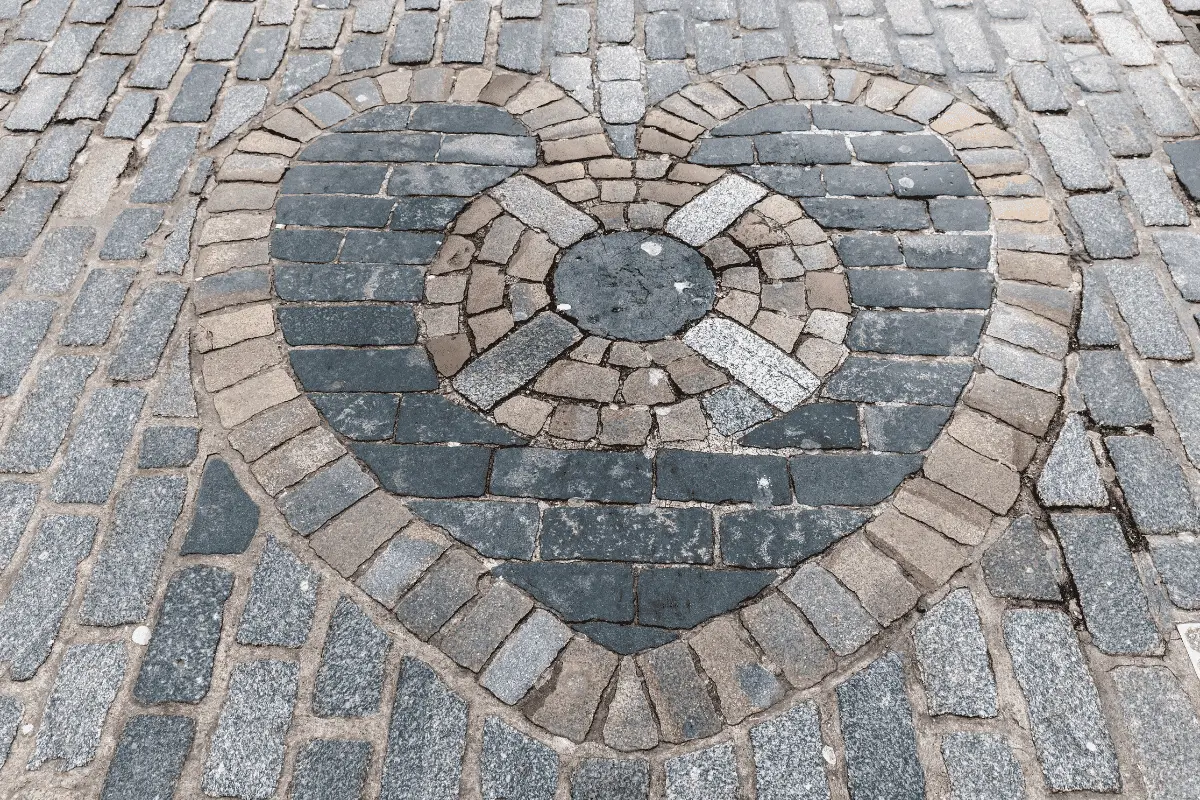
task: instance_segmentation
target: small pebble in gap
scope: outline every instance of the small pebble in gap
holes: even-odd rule
[[[132,641],[137,645],[144,646],[149,643],[151,636],[151,630],[148,626],[142,625],[134,629],[131,636]]]

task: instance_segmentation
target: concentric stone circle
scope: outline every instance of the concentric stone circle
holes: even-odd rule
[[[470,567],[464,578],[486,571],[520,587],[583,635],[623,653],[655,648],[638,659],[651,673],[693,645],[703,654],[699,637],[718,636],[716,626],[744,628],[770,660],[786,654],[774,651],[767,620],[783,612],[794,636],[817,637],[838,656],[847,656],[914,606],[920,595],[943,584],[953,570],[975,557],[970,547],[983,539],[995,513],[1003,513],[1012,502],[1005,499],[1016,473],[1025,463],[1005,455],[1004,438],[1013,430],[971,411],[961,412],[969,422],[938,435],[921,477],[904,477],[921,466],[922,455],[875,451],[865,414],[857,414],[862,452],[830,451],[805,427],[786,431],[797,443],[776,451],[750,442],[739,443],[730,436],[695,446],[649,449],[659,462],[682,458],[690,462],[685,475],[723,474],[732,457],[743,468],[751,466],[753,497],[674,500],[657,497],[661,478],[670,476],[669,463],[649,463],[641,450],[558,439],[553,447],[512,427],[498,414],[509,393],[499,392],[488,406],[483,425],[477,425],[483,406],[450,398],[464,383],[463,370],[479,361],[469,351],[431,348],[423,360],[413,340],[431,341],[422,313],[406,316],[396,303],[417,303],[427,288],[412,281],[420,264],[381,264],[361,258],[336,272],[285,262],[272,242],[276,279],[300,265],[295,286],[314,285],[313,280],[337,276],[327,300],[283,300],[316,308],[333,308],[339,303],[369,307],[384,320],[380,328],[395,342],[337,343],[338,358],[360,359],[363,374],[385,382],[399,376],[415,385],[403,390],[373,388],[353,392],[335,379],[328,390],[308,393],[346,448],[375,472],[359,478],[352,457],[346,456],[317,472],[304,482],[279,494],[278,503],[291,524],[304,534],[313,533],[314,548],[325,557],[343,563],[337,541],[349,531],[351,513],[317,516],[309,504],[311,495],[330,480],[379,483],[392,492],[394,478],[426,473],[460,476],[467,473],[458,469],[484,450],[493,450],[483,474],[484,496],[455,489],[453,494],[417,500],[424,492],[399,491],[410,508],[437,528],[405,529],[387,546],[390,554],[404,542],[439,540],[441,529],[485,559],[452,546],[433,572]],[[734,215],[699,240],[675,220],[687,220],[686,207],[723,181],[734,180],[759,187],[763,204],[784,200],[798,213],[791,224],[772,218],[783,230],[807,217],[827,224],[826,247],[836,258],[828,270],[804,269],[806,280],[818,274],[843,275],[843,290],[857,307],[855,278],[865,287],[907,272],[924,276],[964,273],[992,275],[997,263],[989,256],[987,268],[932,264],[908,265],[901,262],[849,265],[842,247],[865,217],[859,211],[882,200],[871,195],[814,197],[805,193],[778,164],[759,164],[758,145],[752,142],[749,161],[732,146],[705,144],[713,139],[779,135],[786,139],[783,152],[794,153],[796,132],[739,131],[735,127],[753,114],[744,110],[765,104],[740,91],[752,80],[744,74],[686,88],[647,115],[637,140],[644,155],[628,159],[616,158],[611,146],[598,134],[577,133],[562,143],[553,120],[566,100],[548,84],[497,74],[483,86],[478,96],[467,96],[464,101],[503,104],[535,133],[538,166],[470,164],[477,178],[504,169],[508,173],[467,206],[459,203],[469,192],[446,192],[428,203],[430,214],[447,216],[448,234],[443,242],[434,230],[389,230],[423,253],[413,259],[440,259],[456,236],[475,237],[490,221],[510,215],[537,232],[546,232],[547,208],[536,203],[524,208],[524,217],[504,207],[505,193],[528,183],[572,206],[593,206],[596,212],[575,217],[571,237],[553,243],[556,248],[568,247],[598,228],[661,230],[699,248],[713,238],[727,238],[761,267],[756,247],[721,234],[745,222]],[[962,158],[974,178],[986,180],[997,162],[1005,164],[1004,180],[1015,187],[1023,179],[1008,166],[1020,159],[1001,150],[1013,141],[982,114],[937,90],[856,72],[834,71],[834,98],[829,98],[829,74],[819,67],[788,68],[783,83],[795,97],[778,96],[783,68],[765,67],[755,73],[760,86],[771,86],[771,99],[809,108],[815,119],[814,104],[859,109],[870,106],[872,119],[890,109],[898,117],[932,126],[938,134],[965,148],[992,147],[987,153],[969,153]],[[846,480],[846,475],[890,460],[899,465],[885,497],[903,480],[898,494],[875,509],[860,501],[808,504],[795,499],[797,489],[811,485],[826,469],[816,468],[796,479],[795,460],[820,456],[825,465],[846,470],[827,485],[840,487],[863,485]],[[1008,318],[1009,332],[988,328],[980,355],[943,356],[951,363],[984,363],[985,371],[964,377],[972,408],[983,408],[1022,431],[1031,426],[991,400],[1015,371],[1005,363],[1007,342],[1017,335]],[[1029,252],[1064,253],[1061,234],[1053,222],[1042,226],[1006,224],[999,259],[1001,277],[1009,276],[1009,303],[1025,303],[1011,277],[1023,278]],[[344,432],[347,408],[328,404],[329,395],[358,394],[355,404],[380,403],[386,410],[390,391],[405,395],[391,435],[357,438]],[[619,611],[624,623],[598,619],[591,609],[578,621],[554,593],[575,592],[582,586],[603,586],[603,596],[637,604],[630,617],[627,604]],[[578,540],[593,545],[611,530],[641,543],[644,551],[621,558],[604,542],[602,555],[562,550],[562,559],[543,560],[539,554],[548,542],[553,546],[557,526],[559,544],[570,543],[570,533],[588,532]],[[811,391],[822,391],[854,359],[862,359],[859,377],[869,385],[885,372],[879,359],[915,364],[931,357],[899,353],[857,356],[843,352],[824,380],[818,380]],[[854,631],[823,628],[815,603],[832,602],[839,592],[853,594],[872,618],[860,620]],[[689,330],[719,328],[725,325],[754,326],[753,316],[743,324],[720,309],[725,272],[708,253],[704,253],[719,272],[717,308]],[[755,557],[765,557],[768,563],[742,567],[725,557],[729,543],[738,540],[738,523],[749,533]],[[295,368],[296,354],[332,343],[299,344],[289,336],[287,301],[277,309],[298,389],[306,389],[303,370]],[[979,472],[977,452],[986,452],[996,480],[991,490],[964,483],[955,476]],[[892,385],[912,395],[929,395],[929,376],[907,372],[892,380]],[[409,442],[395,439],[409,403],[442,431],[431,433],[429,425],[413,424]],[[946,305],[958,308],[954,293],[932,285],[924,287],[942,300],[918,310],[930,316]],[[682,735],[667,719],[662,732],[670,742],[710,735],[718,729],[705,726]],[[410,454],[415,460],[408,464],[371,463],[370,449]],[[894,238],[903,261],[907,261],[909,238],[923,235],[901,231],[860,234],[871,237]],[[698,597],[717,598],[720,608],[701,608],[698,616],[680,616],[680,597],[685,607]],[[383,190],[372,197],[425,198],[429,189],[407,171],[413,190],[389,194]],[[572,345],[588,343],[582,332],[553,325],[546,330],[572,340],[560,352],[574,354]],[[806,686],[834,667],[832,662],[807,677],[785,667],[791,686]],[[636,194],[644,184],[670,193],[685,190],[688,196],[672,201],[661,195],[652,199]],[[919,306],[881,303],[856,310],[916,313]],[[988,238],[990,223],[976,233],[951,234],[949,230],[931,229],[942,239]],[[445,425],[463,426],[481,441],[464,442],[444,434]],[[366,588],[378,567],[366,556],[355,556]],[[888,176],[894,190],[912,190],[919,182],[910,175]],[[404,602],[397,605],[397,616],[413,630],[428,631],[429,621],[408,620]],[[244,412],[224,411],[220,392],[215,399],[227,426],[245,419]],[[1034,403],[1050,402],[1059,387],[1035,387],[1047,400],[1022,388]],[[783,461],[777,484],[759,480],[759,472]],[[563,319],[547,309],[509,330],[520,331],[540,319]],[[751,203],[738,210],[762,218],[766,229],[767,207]],[[503,150],[505,158],[528,159],[527,144]],[[985,310],[990,303],[990,277],[983,298],[965,307]],[[643,612],[666,614],[657,625],[641,625]],[[979,437],[990,425],[999,439],[995,448]],[[531,710],[531,719],[554,732],[555,723]],[[473,348],[469,318],[465,329],[454,335]],[[791,407],[803,416],[822,403],[813,402]],[[377,491],[352,507],[381,504]],[[385,100],[404,106],[406,97],[385,91]],[[373,348],[390,351],[386,356],[352,354]],[[864,131],[842,131],[841,136],[881,137]],[[518,477],[516,486],[505,487],[505,470]],[[776,499],[769,490],[775,485],[786,487],[784,496]],[[665,542],[677,549],[665,559],[659,549]],[[816,246],[789,241],[778,245],[789,249]],[[559,406],[553,405],[541,420],[545,428]],[[593,497],[587,494],[599,485],[612,493]],[[779,566],[772,565],[778,546],[786,551]],[[819,558],[792,573],[791,568],[816,554]],[[819,171],[824,179],[825,166],[806,165],[801,171]],[[901,285],[899,293],[910,299],[920,295]],[[912,402],[880,401],[880,409]],[[479,680],[495,693],[485,669]],[[961,446],[955,436],[971,442],[974,453]],[[739,433],[760,420],[749,420],[732,432]],[[729,121],[734,128],[717,133],[722,120]],[[661,609],[650,606],[656,596],[667,603]],[[981,291],[977,285],[965,295],[979,299]],[[543,484],[537,492],[528,490],[530,480]],[[667,645],[697,623],[700,628]],[[830,405],[854,400],[828,397]],[[442,131],[445,137],[476,134]],[[627,185],[632,178],[634,195],[626,197]],[[495,135],[521,138],[515,130]],[[650,687],[660,714],[666,712]],[[437,360],[451,355],[450,368]],[[397,600],[378,597],[389,608]],[[238,399],[254,398],[241,388]],[[348,576],[356,568],[338,567]],[[470,218],[478,225],[459,227]],[[506,703],[518,700],[501,692]],[[268,386],[265,374],[256,386]],[[277,223],[277,234],[290,229]],[[777,499],[789,506],[769,506]],[[842,162],[826,166],[859,166]],[[779,113],[768,106],[765,116]],[[798,357],[793,362],[809,371]],[[503,554],[494,549],[517,548]],[[987,194],[997,193],[994,181]],[[536,436],[550,436],[540,428]],[[640,492],[649,484],[649,496]]]

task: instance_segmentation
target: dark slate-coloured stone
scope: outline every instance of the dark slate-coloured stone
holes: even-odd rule
[[[1195,200],[1200,200],[1200,139],[1189,140],[1164,144],[1164,150],[1170,159],[1177,178],[1191,197]]]
[[[444,139],[436,161],[450,163],[462,163],[486,165],[533,166],[537,164],[537,144],[534,138],[527,136],[506,136],[494,134],[447,134]]]
[[[441,136],[429,133],[393,132],[328,133],[316,139],[302,150],[298,156],[300,161],[321,162],[382,162],[433,161],[441,144]]]
[[[887,798],[891,800],[925,800],[925,776],[917,754],[917,746],[911,706],[905,690],[903,669],[898,655],[889,653],[858,672],[837,687],[838,714],[845,745],[845,755],[851,795],[856,798]]]
[[[374,444],[355,444],[350,447],[358,457],[362,459],[388,490],[401,495],[438,498],[473,497],[483,496],[492,450],[486,447],[468,446]]]
[[[425,391],[438,388],[438,380],[426,351],[420,347],[399,347],[384,349],[350,349],[332,348],[292,349],[289,354],[291,364],[302,386],[308,391],[323,392],[392,392]]]
[[[1031,518],[1026,516],[1013,521],[1003,535],[986,550],[981,560],[985,581],[989,591],[995,596],[1034,600],[1057,601],[1061,599],[1056,570]]]
[[[900,265],[904,263],[897,238],[893,235],[883,234],[848,234],[837,238],[835,245],[839,258],[845,267],[858,267]]]
[[[585,239],[569,248],[559,259],[553,278],[553,292],[556,302],[570,306],[563,313],[586,331],[609,338],[645,342],[656,341],[679,332],[684,326],[708,313],[715,300],[715,280],[703,257],[697,250],[669,237],[644,233],[618,232]],[[658,254],[650,255],[643,246],[658,246]]]
[[[640,453],[554,450],[546,448],[504,448],[497,452],[490,484],[491,492],[502,496],[529,497],[547,500],[563,500],[574,499],[616,503],[643,503],[651,501],[651,461]]]
[[[295,301],[346,301],[369,300],[400,302],[421,300],[424,292],[423,271],[416,266],[380,264],[320,264],[282,264],[275,267],[275,291],[281,299]],[[277,231],[272,240],[273,248],[280,235],[286,233],[310,233],[307,231]],[[287,242],[288,249],[299,242]],[[336,253],[337,241],[332,245]]]
[[[677,632],[644,626],[615,624],[603,622],[591,622],[571,626],[576,630],[612,652],[623,655],[631,655],[667,644],[679,638]]]
[[[936,198],[929,201],[930,216],[936,229],[940,231],[987,231],[991,216],[987,201],[979,198]]]
[[[245,552],[257,528],[259,519],[259,508],[244,490],[229,465],[219,457],[212,457],[206,463],[196,500],[193,518],[186,537],[180,549],[181,554],[233,554]]]
[[[713,555],[713,525],[710,511],[703,508],[661,508],[653,509],[600,506],[596,507],[556,507],[545,511],[541,541],[541,558],[546,559],[578,559],[608,561],[633,561],[657,563],[711,563]]]
[[[929,135],[903,136],[886,134],[879,136],[859,136],[851,137],[851,143],[858,159],[865,162],[882,163],[907,162],[947,162],[953,160],[953,156],[948,146],[936,136]]]
[[[298,648],[306,643],[311,626],[321,579],[319,574],[303,563],[297,556],[271,536],[259,559],[251,580],[250,590],[237,628],[236,639],[241,644]]]
[[[718,518],[723,562],[730,566],[753,568],[780,568],[791,567],[825,550],[834,542],[858,529],[871,518],[868,512],[850,509],[829,508],[825,509],[746,510],[727,513]]]
[[[387,166],[382,166],[355,164],[338,164],[334,165],[316,164],[297,164],[288,169],[281,185],[281,193],[285,195],[298,194],[343,194],[374,195],[379,193],[387,173]]]
[[[309,397],[334,430],[349,438],[364,441],[379,441],[391,439],[394,432],[399,396],[373,393],[336,393],[332,394],[310,394]]]
[[[381,231],[351,230],[347,234],[340,256],[340,261],[352,263],[393,264],[429,264],[443,243],[443,236],[431,233],[402,231]]]
[[[851,105],[813,104],[812,108],[813,122],[817,128],[844,131],[878,131],[911,132],[921,130],[921,125],[914,121],[861,106]]]
[[[379,711],[384,685],[384,672],[391,641],[385,632],[380,629],[361,608],[343,595],[335,607],[323,647],[312,699],[313,711],[321,717],[361,717]]]
[[[799,164],[804,165],[827,164],[847,164],[851,162],[851,154],[843,136],[828,134],[792,134],[780,133],[760,135],[753,138],[759,161],[764,164]]]
[[[801,201],[802,208],[824,227],[858,230],[921,230],[930,224],[925,204],[921,201],[892,199],[871,199],[812,198]]]
[[[297,756],[289,800],[360,800],[364,795],[371,759],[372,748],[370,742],[324,739],[316,739],[309,742]]]
[[[379,228],[385,226],[389,218],[394,202],[391,198],[347,196],[343,195],[314,195],[289,195],[281,197],[276,204],[276,224],[322,227],[350,227]]]
[[[989,263],[992,237],[988,235],[917,234],[901,237],[906,261],[909,267],[922,268],[937,268],[986,269]]]
[[[847,166],[826,166],[822,171],[828,194],[834,196],[890,196],[894,191],[887,173],[880,167],[868,165],[849,165]],[[902,194],[898,189],[896,194]]]
[[[786,460],[777,456],[738,454],[706,453],[684,450],[661,450],[656,457],[656,495],[659,499],[713,503],[753,503],[757,505],[785,505],[791,502]]]
[[[414,105],[408,127],[415,130],[433,131],[449,133],[475,133],[520,136],[528,133],[525,127],[506,110],[489,105],[425,104]]]
[[[398,200],[392,215],[391,230],[416,230],[439,231],[444,229],[459,213],[465,206],[466,202],[465,198],[447,197],[405,197]]]
[[[1150,611],[1148,599],[1120,525],[1115,516],[1104,514],[1053,514],[1051,520],[1061,542],[1068,567],[1074,580],[1086,624],[1096,647],[1108,654],[1147,655],[1161,648],[1161,637]]]
[[[935,165],[915,165],[893,166],[888,168],[887,174],[899,197],[925,197],[930,198],[942,196],[964,197],[977,195],[978,191],[973,187],[969,173],[960,164],[937,164]]]
[[[416,659],[406,657],[401,661],[383,765],[381,800],[410,800],[421,797],[450,799],[458,796],[467,725],[467,706],[457,695],[450,691],[431,668]]]
[[[1150,423],[1152,418],[1150,407],[1125,354],[1120,350],[1083,350],[1079,352],[1080,364],[1076,378],[1089,412],[1097,424],[1108,427],[1131,427]]]
[[[856,315],[849,329],[846,343],[850,350],[909,355],[971,355],[976,349],[984,321],[984,314],[949,311],[916,312],[900,311],[875,311],[865,310]]]
[[[715,127],[712,131],[712,136],[745,136],[769,133],[808,131],[811,127],[812,115],[807,105],[795,103],[779,103],[757,108],[740,115],[729,121]]]
[[[888,406],[872,406],[864,407],[864,419],[868,444],[874,450],[908,453],[921,452],[931,446],[949,418],[951,411],[948,407],[914,405]]]
[[[749,165],[754,163],[754,152],[752,139],[745,137],[733,137],[735,138],[713,139],[709,138],[701,139],[696,146],[689,160],[694,163],[709,165]]]
[[[1197,530],[1197,511],[1190,487],[1174,455],[1156,438],[1146,435],[1105,437],[1105,445],[1116,469],[1117,477],[1137,527],[1146,533],[1159,534]]]
[[[535,542],[540,523],[539,510],[536,503],[523,502],[419,500],[407,504],[412,511],[429,522],[445,529],[453,536],[488,558],[520,559],[527,560],[533,557]]]
[[[648,800],[650,777],[648,762],[642,759],[618,760],[592,758],[584,761],[572,776],[570,794],[571,800]]]
[[[515,445],[524,443],[525,439],[491,422],[477,412],[455,403],[440,395],[430,394],[407,394],[401,400],[394,440],[399,443],[451,443]]]
[[[395,196],[424,196],[428,195],[470,197],[498,184],[516,172],[516,168],[505,166],[456,165],[440,164],[400,164],[393,167],[387,187],[387,194]]]
[[[147,798],[174,798],[185,760],[190,751],[195,732],[195,722],[189,717],[177,716],[142,715],[133,717],[125,725],[109,768],[101,795],[101,800],[143,800]]]
[[[798,503],[809,505],[872,505],[890,496],[903,479],[921,467],[922,459],[917,455],[861,453],[825,453],[793,456],[789,459]]]
[[[222,84],[228,71],[227,67],[215,64],[200,63],[195,65],[184,79],[177,96],[168,114],[168,120],[172,122],[204,122],[208,120]]]
[[[971,364],[900,361],[886,358],[867,356],[850,356],[828,382],[825,394],[836,399],[869,402],[924,403],[947,406],[953,405],[973,373]]]
[[[819,197],[825,194],[822,178],[821,169],[809,166],[748,166],[740,169],[739,171],[775,191],[791,197]]]
[[[196,566],[179,571],[170,579],[151,641],[148,645],[134,689],[134,695],[139,701],[150,704],[176,702],[197,703],[207,695],[211,683],[213,664],[220,635],[225,603],[233,587],[234,576],[226,570],[208,566]]]
[[[617,623],[633,622],[634,616],[634,577],[632,567],[626,565],[540,562],[536,563],[510,563],[495,568],[494,574],[527,591],[538,601],[552,609],[561,620],[568,622],[603,621]]]
[[[739,439],[740,444],[752,447],[775,448],[792,447],[806,449],[843,448],[857,448],[862,444],[857,408],[854,404],[817,402],[800,406],[782,416],[754,428]]]
[[[341,232],[317,230],[277,230],[272,233],[269,247],[271,256],[282,260],[324,264],[335,260],[343,237]]]
[[[852,300],[856,305],[870,307],[942,308],[985,309],[990,306],[992,297],[992,277],[984,271],[948,271],[922,272],[902,270],[847,269],[846,273],[849,281]]]
[[[319,306],[283,306],[278,311],[280,325],[285,339],[289,345],[396,345],[414,343],[419,330],[411,306],[390,304],[385,306],[373,305]]]

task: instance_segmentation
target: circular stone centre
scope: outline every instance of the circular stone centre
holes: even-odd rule
[[[703,316],[712,308],[715,300],[715,282],[703,256],[694,248],[665,235],[623,232],[597,236],[577,243],[563,254],[555,272],[553,287],[558,310],[588,332],[609,338],[643,342],[658,340],[679,332],[686,324]]]

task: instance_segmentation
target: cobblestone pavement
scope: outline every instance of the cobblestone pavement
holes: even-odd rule
[[[582,800],[853,800],[1077,798],[1200,799],[1200,365],[1200,232],[1189,227],[1200,196],[1200,0],[1065,0],[304,0],[0,0],[0,797]]]

